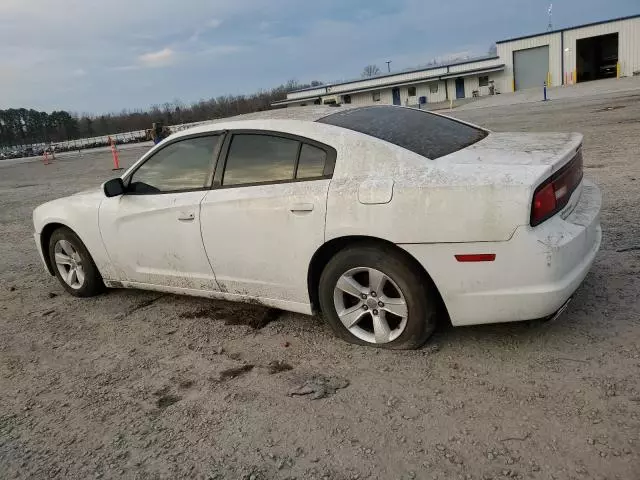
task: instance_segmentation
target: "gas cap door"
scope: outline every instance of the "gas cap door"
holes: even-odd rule
[[[388,203],[392,200],[393,194],[394,181],[391,179],[386,179],[372,179],[363,181],[359,186],[358,193],[358,199],[361,204],[384,204]]]

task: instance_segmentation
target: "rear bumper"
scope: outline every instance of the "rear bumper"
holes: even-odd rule
[[[576,208],[564,219],[559,214],[536,227],[520,226],[509,241],[455,244],[419,245],[400,245],[422,263],[432,277],[442,296],[454,325],[466,325],[536,319],[551,316],[563,306],[583,281],[594,261],[602,239],[602,232],[599,221],[601,194],[597,186],[585,179]],[[454,254],[495,253],[497,258],[493,262],[463,263],[455,261]]]

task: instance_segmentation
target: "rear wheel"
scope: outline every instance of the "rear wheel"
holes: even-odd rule
[[[437,305],[434,287],[408,259],[393,248],[364,244],[351,246],[339,252],[329,261],[320,278],[319,293],[320,306],[325,319],[337,336],[351,343],[394,349],[412,349],[423,345],[435,328]]]
[[[104,290],[104,285],[100,274],[84,244],[72,230],[63,227],[54,231],[49,240],[49,257],[54,268],[55,274],[62,285],[70,294],[79,297],[88,297],[96,295]]]

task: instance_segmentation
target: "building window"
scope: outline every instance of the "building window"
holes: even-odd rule
[[[487,87],[489,84],[489,77],[488,75],[486,76],[480,76],[479,79],[479,86],[482,87]]]
[[[430,93],[438,93],[438,83],[431,83],[429,87],[430,87]]]
[[[381,96],[380,91],[376,91],[372,92],[372,99],[374,102],[378,102],[381,100]]]
[[[410,86],[412,87],[408,87],[408,96],[411,97],[415,97],[416,95],[416,87],[414,86]]]
[[[351,104],[352,102],[351,95],[344,95],[343,100],[345,104]]]

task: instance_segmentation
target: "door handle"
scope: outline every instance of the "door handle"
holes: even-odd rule
[[[178,216],[178,220],[181,221],[187,222],[188,221],[193,221],[195,218],[195,213],[193,212],[181,212]]]
[[[314,207],[315,206],[311,203],[299,203],[291,206],[290,210],[292,213],[309,212],[313,211]]]

